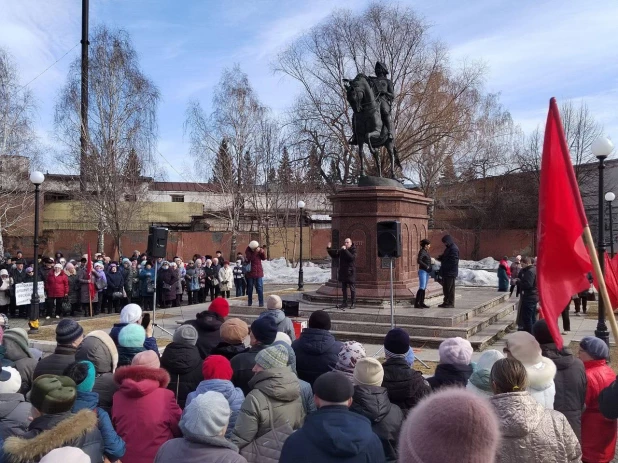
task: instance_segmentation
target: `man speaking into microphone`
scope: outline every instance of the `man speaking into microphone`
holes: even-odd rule
[[[346,238],[341,249],[332,249],[331,246],[332,243],[328,242],[327,251],[332,258],[339,258],[338,281],[341,283],[343,296],[343,302],[340,308],[345,308],[354,309],[356,293],[355,287],[356,269],[355,271],[356,248],[350,238]],[[350,306],[347,305],[348,297],[347,288],[349,287],[350,291]]]

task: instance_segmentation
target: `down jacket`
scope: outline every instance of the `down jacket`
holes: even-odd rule
[[[0,393],[0,439],[3,440],[12,435],[19,435],[24,433],[30,423],[29,416],[30,416],[32,407],[30,403],[26,401],[23,394],[15,393]]]
[[[48,275],[45,281],[45,290],[48,298],[63,298],[69,294],[69,284],[68,279],[66,274],[62,270],[57,276],[52,270]]]
[[[35,379],[44,374],[63,375],[66,368],[70,365],[75,362],[75,355],[77,348],[72,346],[57,345],[54,351],[54,353],[40,360],[34,370],[33,379]]]
[[[500,424],[502,438],[496,459],[496,463],[572,463],[581,462],[582,454],[580,445],[568,421],[561,413],[546,409],[541,405],[527,392],[523,391],[495,395],[489,398],[497,414]]]
[[[400,407],[404,414],[410,409],[414,407],[423,397],[431,393],[431,388],[428,383],[424,378],[421,372],[412,369],[404,358],[391,358],[386,360],[383,365],[384,375],[382,387],[386,388],[390,402]]]
[[[294,327],[291,319],[285,316],[284,310],[277,309],[273,309],[262,312],[259,317],[261,318],[265,316],[271,316],[274,318],[277,325],[277,331],[282,332],[288,335],[293,342],[296,339]]]
[[[161,367],[165,369],[169,374],[171,379],[167,387],[170,390],[175,394],[178,405],[184,409],[187,396],[190,392],[195,390],[200,382],[203,378],[201,367],[203,362],[196,346],[172,341],[165,349],[161,357]]]
[[[227,400],[231,410],[228,427],[226,432],[225,437],[229,439],[235,426],[236,421],[242,405],[245,399],[245,396],[240,388],[235,387],[231,381],[217,379],[201,380],[196,390],[188,394],[186,402],[187,407],[194,398],[209,391],[213,391],[221,393]]]
[[[312,328],[305,328],[300,337],[292,343],[292,347],[296,355],[297,369],[298,377],[303,380],[313,385],[314,381],[322,374],[333,370],[338,360],[338,355],[343,345],[340,341],[336,341],[333,335],[327,330]]]
[[[25,395],[30,391],[33,380],[34,371],[38,363],[28,346],[28,340],[27,335],[23,329],[19,328],[11,329],[5,331],[2,343],[6,350],[4,356],[7,359],[15,362],[15,367],[20,374],[22,379],[22,385],[19,392]]]
[[[235,386],[240,388],[246,396],[251,390],[250,382],[254,376],[253,369],[255,365],[255,359],[258,352],[268,347],[267,345],[259,344],[251,347],[247,352],[237,355],[230,361],[233,371],[232,381]]]
[[[193,326],[198,331],[198,337],[196,345],[200,353],[202,359],[204,359],[211,353],[212,349],[218,345],[220,341],[220,326],[223,324],[224,320],[221,316],[213,312],[205,311],[196,314],[196,319],[185,322],[185,324]]]
[[[287,423],[295,430],[302,426],[304,419],[304,413],[298,380],[289,367],[267,369],[256,373],[249,384],[252,389],[243,403],[230,439],[235,444],[241,449],[249,444],[275,427],[282,426]],[[274,423],[270,422],[269,409],[272,413]]]
[[[266,256],[264,250],[262,250],[259,252],[253,250],[248,246],[245,251],[245,256],[247,264],[251,264],[251,270],[246,274],[246,278],[263,278],[264,274],[262,265],[262,261],[266,260]]]

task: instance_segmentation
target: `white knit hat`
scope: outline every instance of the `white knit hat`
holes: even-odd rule
[[[184,410],[179,425],[182,432],[185,437],[193,438],[214,437],[219,436],[224,428],[228,425],[231,412],[227,399],[221,393],[213,391],[207,391],[207,392],[196,396]]]
[[[39,463],[91,463],[90,457],[81,449],[74,447],[62,447],[53,450],[41,459]]]
[[[286,333],[282,332],[277,332],[276,339],[275,337],[275,342],[280,341],[284,342],[285,343],[289,346],[293,345],[292,344],[291,338]]]
[[[282,300],[280,296],[276,295],[269,295],[266,301],[267,309],[270,310],[282,309]]]
[[[260,246],[259,245],[258,241],[257,241],[254,240],[249,243],[249,248],[251,248],[253,250]]]
[[[17,393],[21,389],[22,383],[22,379],[20,374],[15,368],[11,367],[2,367],[2,376],[7,378],[3,381],[0,377],[0,393]],[[11,377],[6,377],[7,372]]]
[[[120,323],[135,323],[139,321],[142,316],[142,310],[139,305],[134,303],[130,303],[125,306],[122,310],[120,316]]]

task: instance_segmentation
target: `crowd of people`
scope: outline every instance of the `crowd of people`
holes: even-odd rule
[[[608,365],[609,347],[598,338],[586,337],[580,343],[578,355],[556,346],[543,319],[534,323],[531,334],[523,330],[507,335],[505,351],[487,350],[474,364],[470,342],[457,337],[444,340],[439,347],[439,362],[433,376],[426,378],[413,367],[415,358],[408,333],[402,328],[391,329],[384,338],[384,360],[369,356],[361,342],[338,342],[331,332],[330,314],[322,309],[312,313],[299,339],[281,309],[281,298],[272,294],[266,300],[266,310],[248,326],[243,320],[229,317],[229,302],[220,296],[204,311],[177,328],[161,356],[148,319],[138,304],[127,303],[109,334],[98,330],[86,334],[76,319],[62,319],[56,326],[57,348],[44,358],[30,346],[26,330],[9,327],[9,319],[1,316],[0,433],[2,461],[83,461],[119,461],[132,463],[253,462],[407,462],[430,463],[479,462],[561,462],[610,463],[616,447],[618,388],[615,374]]]

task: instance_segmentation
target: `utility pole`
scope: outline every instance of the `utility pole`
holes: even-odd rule
[[[89,42],[88,38],[89,32],[89,0],[82,0],[82,22],[81,45],[81,94],[80,131],[80,187],[83,192],[86,188],[86,166],[88,151],[88,75],[89,70],[88,63],[88,52]]]

